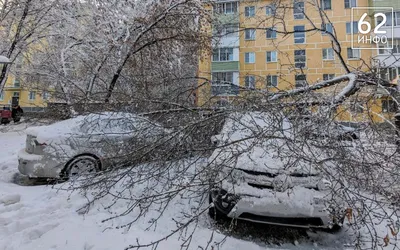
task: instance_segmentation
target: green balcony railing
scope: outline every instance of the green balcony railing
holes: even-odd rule
[[[211,67],[211,69],[213,72],[218,71],[239,71],[239,62],[237,61],[229,61],[227,62],[212,62]]]

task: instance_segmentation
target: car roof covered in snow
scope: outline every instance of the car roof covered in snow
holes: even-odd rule
[[[229,116],[226,121],[221,132],[217,137],[219,141],[219,147],[213,153],[209,160],[211,162],[229,167],[252,171],[277,174],[281,173],[302,174],[311,175],[319,172],[307,162],[300,160],[303,156],[312,153],[314,157],[319,152],[298,145],[293,138],[291,122],[282,113],[256,112],[250,112],[248,113],[235,113]]]
[[[69,119],[61,121],[45,126],[31,127],[26,129],[26,133],[30,135],[36,136],[38,141],[42,142],[62,136],[74,134],[114,134],[127,135],[147,131],[150,133],[158,133],[164,130],[160,124],[153,122],[142,116],[134,114],[121,112],[104,112],[102,113],[94,113],[86,115],[82,115]]]

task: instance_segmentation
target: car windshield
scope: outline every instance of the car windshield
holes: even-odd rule
[[[83,117],[81,117],[78,121],[77,131],[88,134],[95,134],[99,133],[116,134],[150,133],[156,132],[162,129],[161,126],[155,123],[152,123],[148,120],[146,118],[127,113],[106,113],[102,114],[94,114]]]

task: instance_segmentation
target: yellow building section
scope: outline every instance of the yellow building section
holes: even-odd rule
[[[0,109],[4,106],[11,106],[13,97],[18,97],[19,104],[23,110],[29,112],[41,111],[45,107],[47,107],[47,103],[50,99],[50,91],[41,91],[31,88],[23,83],[21,79],[12,74],[9,74],[6,84],[2,92],[0,92]]]
[[[289,8],[284,10],[278,9],[275,16],[266,16],[266,6],[273,1],[259,1],[255,2],[240,2],[240,23],[241,29],[252,28],[256,28],[255,40],[247,40],[243,31],[240,37],[240,78],[243,79],[247,75],[253,75],[260,76],[261,80],[269,75],[278,75],[278,81],[277,87],[272,87],[270,91],[285,90],[291,89],[295,87],[295,78],[296,74],[305,74],[308,83],[310,84],[323,80],[324,74],[338,76],[347,73],[338,58],[332,51],[332,42],[329,36],[317,30],[321,28],[322,23],[320,15],[316,7],[310,4],[311,1],[304,1],[304,7],[306,14],[309,18],[298,19],[294,19],[294,14],[292,9],[288,9],[293,5],[293,1],[286,1]],[[372,50],[360,50],[354,53],[353,58],[349,58],[348,48],[351,48],[351,41],[355,35],[347,34],[346,28],[352,20],[351,15],[351,9],[344,9],[344,1],[331,1],[332,5],[331,10],[323,10],[327,17],[332,24],[332,29],[340,42],[343,57],[350,70],[359,69],[367,70],[372,58]],[[289,34],[291,35],[280,34],[279,31],[286,31],[290,32],[294,31],[295,27],[302,27],[305,31],[315,29],[315,31],[309,31],[304,33],[304,38],[299,35]],[[254,17],[247,17],[242,13],[245,13],[245,7],[255,6],[256,14]],[[301,57],[301,50],[305,50],[305,66],[301,68],[295,68],[296,63]],[[250,52],[255,53],[255,63],[245,63],[245,53]],[[266,38],[266,29],[274,27],[277,31],[276,38]],[[276,51],[276,62],[267,62],[267,53]],[[358,6],[368,6],[368,0],[358,0]],[[265,87],[265,81],[259,81],[257,87],[261,88]],[[297,60],[295,57],[296,50],[299,54]],[[324,49],[327,54],[325,58],[323,58]]]
[[[304,2],[304,8],[307,18],[293,12],[293,0],[280,1],[281,7],[273,15],[268,9],[274,1],[268,0],[266,1],[248,1],[232,2],[238,6],[234,7],[228,3],[222,4],[216,4],[214,10],[214,26],[205,20],[201,23],[204,34],[211,35],[211,30],[215,29],[215,23],[235,24],[235,15],[238,28],[237,45],[233,42],[226,47],[232,47],[238,51],[238,58],[222,62],[215,62],[211,51],[203,51],[200,56],[198,75],[200,77],[197,95],[198,106],[213,105],[217,102],[233,102],[238,99],[237,93],[216,95],[211,83],[214,74],[232,71],[238,71],[239,78],[238,83],[241,97],[249,87],[266,90],[273,92],[290,90],[300,86],[306,82],[311,84],[345,74],[344,64],[352,71],[358,70],[369,71],[377,52],[376,45],[368,44],[355,44],[359,47],[368,49],[352,49],[352,42],[357,40],[358,33],[352,34],[352,29],[357,30],[357,21],[365,11],[354,11],[354,18],[350,6],[345,6],[345,1],[332,0],[330,8],[324,10],[325,29],[334,32],[340,44],[341,54],[343,58],[343,63],[332,49],[332,38],[319,29],[323,29],[321,16],[317,7],[306,0],[297,2]],[[365,120],[366,116],[380,122],[386,119],[390,119],[390,111],[385,110],[381,103],[386,97],[365,92],[360,94],[366,98],[373,98],[364,105],[363,113],[361,110],[347,109],[345,104],[338,111],[338,120],[357,121]],[[321,90],[327,94],[333,94],[342,88],[343,84]],[[368,0],[357,0],[357,7],[368,7]],[[235,69],[229,63],[237,60],[239,68]],[[304,30],[304,34],[286,34],[295,31]],[[229,12],[215,14],[215,10],[222,10]],[[253,86],[248,86],[250,77],[253,82]],[[233,8],[237,8],[237,13],[232,13]],[[216,48],[214,39],[209,38]],[[225,46],[222,41],[219,45]],[[366,20],[371,21],[368,16]]]

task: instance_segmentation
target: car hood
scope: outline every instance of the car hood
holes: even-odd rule
[[[245,170],[255,173],[267,173],[276,176],[276,175],[285,174],[293,176],[312,176],[319,175],[318,165],[312,163],[319,158],[324,159],[323,153],[315,148],[300,142],[296,142],[292,135],[290,122],[282,115],[279,117],[273,117],[267,113],[261,113],[253,112],[244,114],[233,114],[227,120],[221,132],[217,137],[219,142],[218,147],[209,158],[209,162],[215,166],[221,166],[225,167]]]

